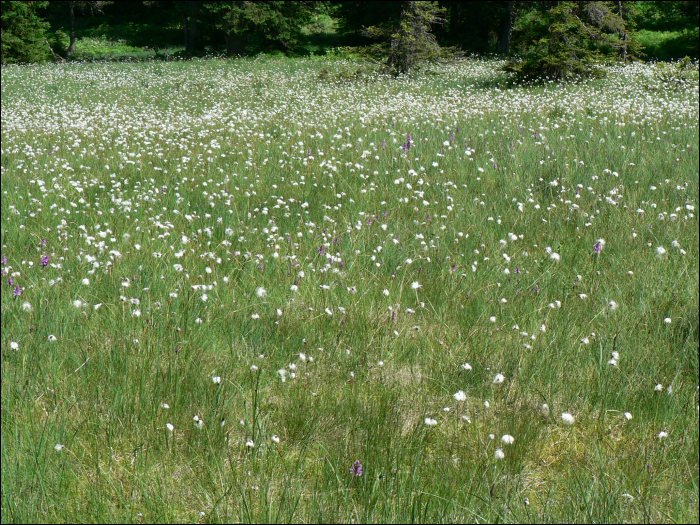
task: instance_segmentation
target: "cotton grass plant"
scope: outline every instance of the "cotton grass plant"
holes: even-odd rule
[[[606,80],[510,86],[493,61],[466,61],[411,79],[366,78],[362,83],[317,80],[319,68],[355,67],[352,63],[261,59],[128,64],[69,64],[2,68],[2,515],[6,521],[168,521],[557,522],[698,521],[698,76],[686,90],[666,89],[651,64],[609,68]]]

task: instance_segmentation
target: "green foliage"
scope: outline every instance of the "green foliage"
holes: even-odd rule
[[[335,32],[335,20],[326,14],[318,14],[306,26],[301,29],[302,34],[309,35],[323,34]]]
[[[2,1],[1,30],[1,49],[0,62],[4,63],[23,62],[39,62],[48,58],[49,50],[46,40],[46,34],[49,24],[40,18],[37,14],[37,10],[46,6],[49,2],[13,1]]]
[[[292,50],[298,45],[302,34],[302,28],[315,20],[315,14],[325,6],[325,2],[316,2],[304,1],[300,2],[268,1],[257,2],[249,1],[228,1],[224,2],[208,2],[204,4],[205,11],[209,13],[212,27],[224,33],[227,45],[227,55],[246,55],[249,47],[254,51],[265,50]]]
[[[56,55],[61,57],[65,56],[66,51],[69,45],[70,37],[64,30],[59,29],[51,34],[50,33],[48,38],[51,48]]]
[[[514,73],[523,80],[541,79],[566,80],[583,77],[601,76],[603,72],[598,66],[604,59],[604,52],[612,50],[616,51],[629,44],[619,38],[625,31],[625,23],[617,14],[613,13],[606,2],[562,2],[551,4],[547,2],[533,2],[533,6],[518,18],[515,25],[516,43],[520,56],[511,58],[505,66],[505,70]]]
[[[126,39],[111,39],[104,35],[97,37],[91,37],[87,36],[81,39],[72,58],[79,60],[144,60],[153,58],[158,56],[157,51],[146,48],[133,46],[128,44]],[[57,32],[57,39],[60,46],[59,49],[65,49],[68,41],[68,36],[61,32]]]
[[[324,55],[331,49],[346,46],[369,46],[362,54],[386,61],[386,57],[395,52],[390,69],[396,74],[411,67],[411,52],[400,58],[404,44],[413,49],[419,64],[450,55],[443,47],[456,45],[470,52],[507,52],[512,20],[517,27],[512,40],[522,57],[529,53],[523,64],[513,59],[512,70],[521,70],[524,78],[537,77],[531,66],[542,58],[542,70],[557,75],[561,68],[575,76],[592,72],[598,59],[589,54],[592,60],[562,57],[567,45],[575,55],[593,50],[609,60],[618,52],[665,60],[699,56],[699,3],[692,1],[569,2],[580,15],[579,27],[564,21],[565,31],[555,25],[550,36],[548,23],[533,34],[526,27],[551,8],[563,6],[566,2],[495,2],[442,0],[438,2],[413,2],[419,10],[435,9],[439,14],[427,30],[421,26],[420,17],[413,15],[418,24],[407,28],[406,8],[411,2],[381,1],[371,2],[349,1],[296,2],[266,1],[187,2],[150,0],[142,2],[65,1],[3,3],[3,62],[45,60],[51,53],[42,36],[46,31],[52,51],[66,56],[71,44],[62,44],[71,27],[69,4],[74,6],[73,24],[77,57],[125,56],[151,57],[155,50],[187,47],[184,56],[199,56],[225,51],[230,55],[281,52],[287,55]],[[116,50],[106,53],[104,44],[81,52],[82,39],[87,37],[114,42],[124,40],[127,46],[144,48],[140,50]],[[614,20],[621,9],[624,26],[616,30]],[[546,57],[549,47],[557,49],[557,42],[563,42],[556,56]],[[367,35],[380,37],[384,44],[374,46]],[[614,15],[603,21],[599,15],[606,10]],[[398,44],[395,50],[389,45],[392,40]],[[600,31],[610,39],[599,38]],[[443,48],[438,53],[436,43]]]
[[[624,3],[631,5],[630,18],[637,28],[636,39],[643,48],[645,57],[661,60],[681,59],[687,55],[693,58],[700,58],[700,52],[699,43],[700,5],[697,1],[690,2],[682,1],[642,1]]]
[[[325,56],[332,50],[342,46],[346,38],[337,31],[337,20],[326,14],[321,14],[316,16],[312,22],[302,28],[302,38],[300,41],[300,48],[303,54],[308,55]]]
[[[677,31],[688,29],[697,28],[700,17],[700,4],[696,1],[638,1],[629,3],[634,4],[634,15],[635,21],[640,30],[657,31]]]
[[[646,56],[660,60],[666,60],[679,59],[687,55],[694,58],[700,57],[700,52],[698,44],[700,36],[700,32],[698,26],[695,27],[669,31],[655,31],[643,29],[636,33],[636,37]]]
[[[450,55],[451,50],[442,49],[436,40],[432,30],[433,26],[445,23],[445,9],[438,7],[437,2],[423,1],[404,1],[398,25],[372,26],[364,29],[364,35],[370,38],[388,41],[383,47],[388,56],[386,62],[387,69],[396,76],[405,75],[420,69],[427,64],[435,62]]]

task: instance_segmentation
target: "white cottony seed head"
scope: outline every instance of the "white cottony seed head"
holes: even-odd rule
[[[575,418],[572,414],[568,413],[562,413],[561,417],[563,422],[568,425],[570,425],[574,424],[575,420]]]

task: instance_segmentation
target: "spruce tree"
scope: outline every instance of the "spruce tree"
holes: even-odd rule
[[[440,47],[432,32],[432,26],[445,23],[445,9],[438,6],[436,1],[407,1],[402,3],[402,9],[398,24],[385,27],[373,26],[365,29],[363,33],[368,37],[389,40],[390,44],[386,64],[389,70],[396,76],[409,73],[420,68],[427,63],[435,62],[439,59],[445,57],[448,52]]]
[[[563,1],[565,2],[532,2],[529,8],[521,13],[515,24],[518,56],[511,57],[505,66],[505,70],[513,72],[522,79],[549,79],[557,81],[589,76],[600,76],[604,73],[598,66],[607,59],[603,53],[607,50],[618,52],[624,48],[626,57],[631,50],[626,36],[623,40],[620,35],[627,35],[625,21],[613,10],[608,2],[597,1],[581,2]]]
[[[46,38],[46,32],[50,24],[37,15],[37,10],[48,6],[48,1],[37,2],[27,1],[2,1],[1,28],[0,32],[1,48],[1,55],[0,59],[1,63],[26,62],[38,62],[48,58],[49,48]]]

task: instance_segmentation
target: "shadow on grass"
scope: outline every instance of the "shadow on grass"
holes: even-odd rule
[[[71,57],[65,57],[69,42],[69,37],[64,27],[57,28],[50,37],[51,44],[55,52],[68,60],[111,61],[171,60],[210,56],[225,56],[225,47],[222,42],[213,41],[200,53],[187,53],[184,48],[182,30],[162,27],[154,24],[130,22],[122,25],[110,25],[103,23],[79,28],[75,54]],[[277,52],[273,54],[292,56],[326,56],[329,51],[342,46],[345,42],[346,38],[333,32],[318,32],[303,35],[297,47],[285,53]],[[261,54],[264,50],[250,50],[249,56]]]

